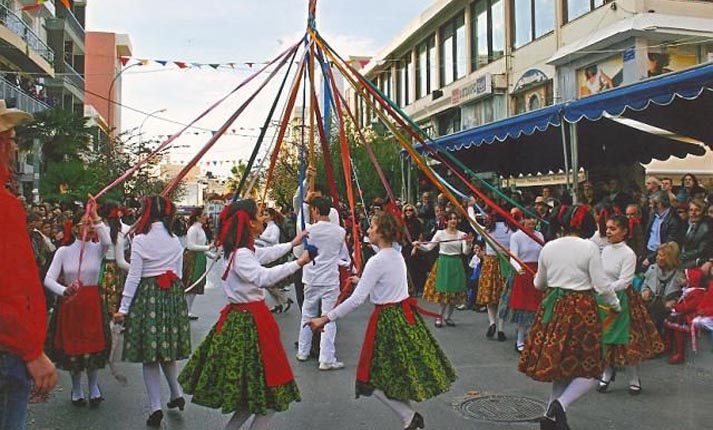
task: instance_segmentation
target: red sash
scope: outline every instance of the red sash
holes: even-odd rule
[[[370,379],[370,371],[373,355],[374,344],[379,314],[385,309],[397,306],[401,306],[404,312],[407,322],[411,325],[415,324],[416,320],[413,311],[414,309],[422,315],[441,319],[441,315],[427,311],[419,306],[415,298],[409,297],[401,302],[375,305],[375,307],[368,324],[357,370],[357,382],[368,383]]]
[[[258,340],[267,386],[272,388],[284,385],[294,380],[292,371],[280,339],[280,333],[279,328],[271,312],[263,301],[237,304],[229,303],[223,308],[216,326],[216,334],[219,334],[230,312],[249,312],[253,316],[258,335]]]
[[[168,271],[156,277],[156,281],[160,290],[166,290],[170,289],[173,284],[180,279],[172,270],[168,270]]]
[[[55,348],[69,356],[98,353],[106,349],[106,342],[104,334],[104,323],[98,286],[81,286],[77,294],[67,301],[64,297],[60,298],[60,304],[56,321],[56,328],[53,342]]]

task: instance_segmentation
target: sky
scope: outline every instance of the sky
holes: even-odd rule
[[[301,38],[306,28],[307,0],[205,0],[201,2],[185,0],[89,0],[87,8],[86,27],[88,31],[102,31],[129,34],[135,58],[202,63],[236,63],[235,68],[223,67],[216,70],[209,67],[181,69],[170,63],[165,67],[153,63],[128,70],[123,75],[122,104],[145,113],[122,109],[123,130],[140,127],[146,139],[175,133],[183,127],[162,119],[188,123],[260,67],[249,68],[245,63],[263,63],[271,59]],[[324,38],[342,55],[375,55],[432,4],[434,0],[319,0],[316,25]],[[233,160],[248,159],[277,89],[269,85],[232,126],[240,136],[225,136],[205,156],[199,165],[204,173],[208,170],[219,175],[227,174]],[[208,130],[216,130],[256,87],[265,74],[227,101],[197,125]],[[210,131],[194,130],[177,140],[171,154],[171,161],[181,163],[191,158],[210,137]],[[162,110],[155,118],[145,114]],[[274,135],[274,127],[267,135]]]

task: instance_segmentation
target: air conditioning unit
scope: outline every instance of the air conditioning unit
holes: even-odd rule
[[[443,95],[443,91],[439,89],[438,90],[434,90],[432,93],[432,100],[436,100],[442,97]]]

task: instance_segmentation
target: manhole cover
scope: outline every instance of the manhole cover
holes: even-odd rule
[[[477,420],[493,422],[519,422],[536,421],[545,414],[545,406],[542,402],[532,399],[524,397],[512,396],[491,395],[467,399],[461,403],[460,408],[461,412],[466,416]]]

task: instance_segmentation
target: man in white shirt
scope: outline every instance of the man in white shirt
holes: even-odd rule
[[[306,324],[310,318],[320,317],[319,307],[321,303],[321,313],[325,314],[335,307],[339,294],[339,263],[344,252],[346,231],[337,224],[330,222],[330,216],[331,202],[323,197],[315,197],[309,202],[310,218],[316,222],[305,227],[309,233],[309,243],[317,247],[319,253],[312,263],[303,267],[302,280],[304,284],[304,299],[300,329],[297,358],[300,361],[306,361],[309,355],[312,339],[312,331]],[[336,334],[336,323],[329,323],[322,334],[320,343],[319,370],[332,370],[344,368],[344,364],[336,360],[336,356],[334,342]]]

